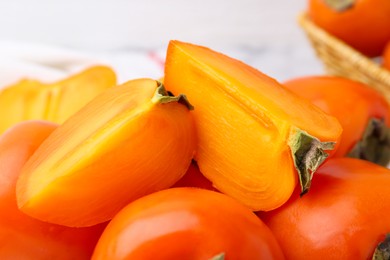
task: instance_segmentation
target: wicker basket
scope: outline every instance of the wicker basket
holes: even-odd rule
[[[326,71],[331,75],[341,76],[365,83],[382,93],[390,104],[390,71],[381,68],[378,64],[325,31],[317,26],[310,20],[306,14],[300,15],[298,20],[301,27],[303,28],[316,52],[317,56],[321,59],[325,66]]]

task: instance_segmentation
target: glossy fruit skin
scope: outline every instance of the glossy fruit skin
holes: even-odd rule
[[[220,193],[196,188],[172,188],[143,197],[130,204],[120,211],[108,225],[97,245],[92,258],[93,260],[112,259],[158,259],[162,260],[179,259],[197,260],[204,259],[211,259],[221,253],[225,253],[225,259],[285,259],[280,248],[269,229],[248,209],[229,197]]]
[[[308,0],[308,15],[316,24],[328,32],[364,54],[371,57],[381,55],[386,44],[390,39],[390,1],[386,0],[355,0],[352,7],[345,10],[337,11],[329,6],[324,0]]]
[[[375,118],[383,120],[386,125],[390,127],[390,108],[383,96],[373,89],[361,83],[340,77],[326,76],[308,76],[294,79],[284,82],[284,86],[296,94],[309,100],[324,111],[338,119],[343,129],[343,133],[337,148],[333,156],[337,157],[346,156],[351,150],[357,142],[361,139],[364,132],[370,119]]]
[[[88,228],[75,229],[46,223],[32,218],[19,211],[16,204],[15,188],[17,178],[22,166],[42,142],[57,128],[57,124],[44,121],[27,121],[18,124],[6,131],[0,138],[0,247],[0,259],[89,259],[96,243],[105,226],[101,225]]]
[[[195,161],[193,161],[185,174],[180,180],[173,185],[173,187],[193,187],[205,189],[210,190],[217,191],[217,190],[212,184],[201,172]]]
[[[257,214],[268,225],[278,239],[287,259],[370,259],[376,247],[390,231],[390,222],[388,215],[390,208],[389,200],[390,196],[390,170],[366,161],[350,158],[331,158],[320,167],[316,173],[316,177],[309,193],[302,197],[296,192],[287,203],[280,208],[270,212]]]
[[[390,40],[386,46],[385,50],[383,54],[383,65],[386,69],[390,70]]]

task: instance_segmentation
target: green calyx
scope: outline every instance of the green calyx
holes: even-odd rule
[[[210,260],[224,260],[225,258],[225,253],[221,253],[219,254],[218,254],[209,259]]]
[[[170,92],[166,90],[164,86],[161,82],[157,81],[158,86],[152,99],[152,102],[155,103],[166,104],[164,103],[176,102],[185,105],[189,110],[193,110],[194,108],[190,103],[187,98],[184,94],[181,94],[177,96],[175,96]]]
[[[388,233],[385,238],[382,242],[380,242],[376,248],[372,257],[372,260],[386,260],[390,259],[390,236]]]
[[[377,119],[370,119],[368,123],[365,131],[360,141],[355,144],[355,145],[348,155],[348,157],[357,158],[369,161],[383,166],[387,166],[390,160],[390,128],[386,126],[383,120]]]
[[[314,172],[315,172],[328,156],[328,155],[325,151],[334,149],[335,142],[322,142],[317,138],[300,129],[296,129],[292,131],[288,144],[292,153],[293,162],[296,169],[297,170],[301,188],[301,196],[308,192],[310,188]]]
[[[355,5],[356,0],[324,0],[325,4],[332,9],[338,12],[342,12],[347,10],[351,8]]]

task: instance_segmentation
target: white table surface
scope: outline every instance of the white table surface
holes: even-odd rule
[[[49,81],[66,76],[82,67],[95,62],[105,63],[114,67],[121,82],[138,77],[160,77],[162,73],[160,61],[164,59],[166,46],[171,38],[207,46],[248,63],[280,81],[299,76],[323,73],[322,66],[316,57],[303,32],[296,23],[297,15],[305,9],[306,0],[276,0],[272,1],[262,0],[206,0],[190,1],[168,0],[78,0],[57,1],[47,0],[16,0],[10,1],[0,0],[0,85],[5,85],[22,76],[35,77]]]

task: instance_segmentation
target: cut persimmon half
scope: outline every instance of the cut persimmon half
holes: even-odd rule
[[[202,173],[210,180],[217,189],[235,198],[254,210],[270,210],[278,207],[285,203],[291,195],[299,179],[303,194],[309,190],[313,173],[326,158],[340,138],[342,129],[338,121],[310,103],[282,87],[278,82],[257,70],[239,61],[205,47],[177,41],[171,41],[168,47],[165,69],[164,82],[166,88],[174,93],[185,93],[197,109],[193,112],[198,134],[198,144],[195,158]]]
[[[109,220],[123,207],[132,201],[147,194],[170,187],[184,175],[190,164],[194,154],[196,145],[193,118],[189,111],[191,107],[183,95],[173,97],[166,92],[162,84],[152,79],[137,79],[109,89],[94,99],[60,126],[47,138],[24,166],[17,183],[17,200],[20,210],[31,216],[44,221],[73,227],[89,226]]]

